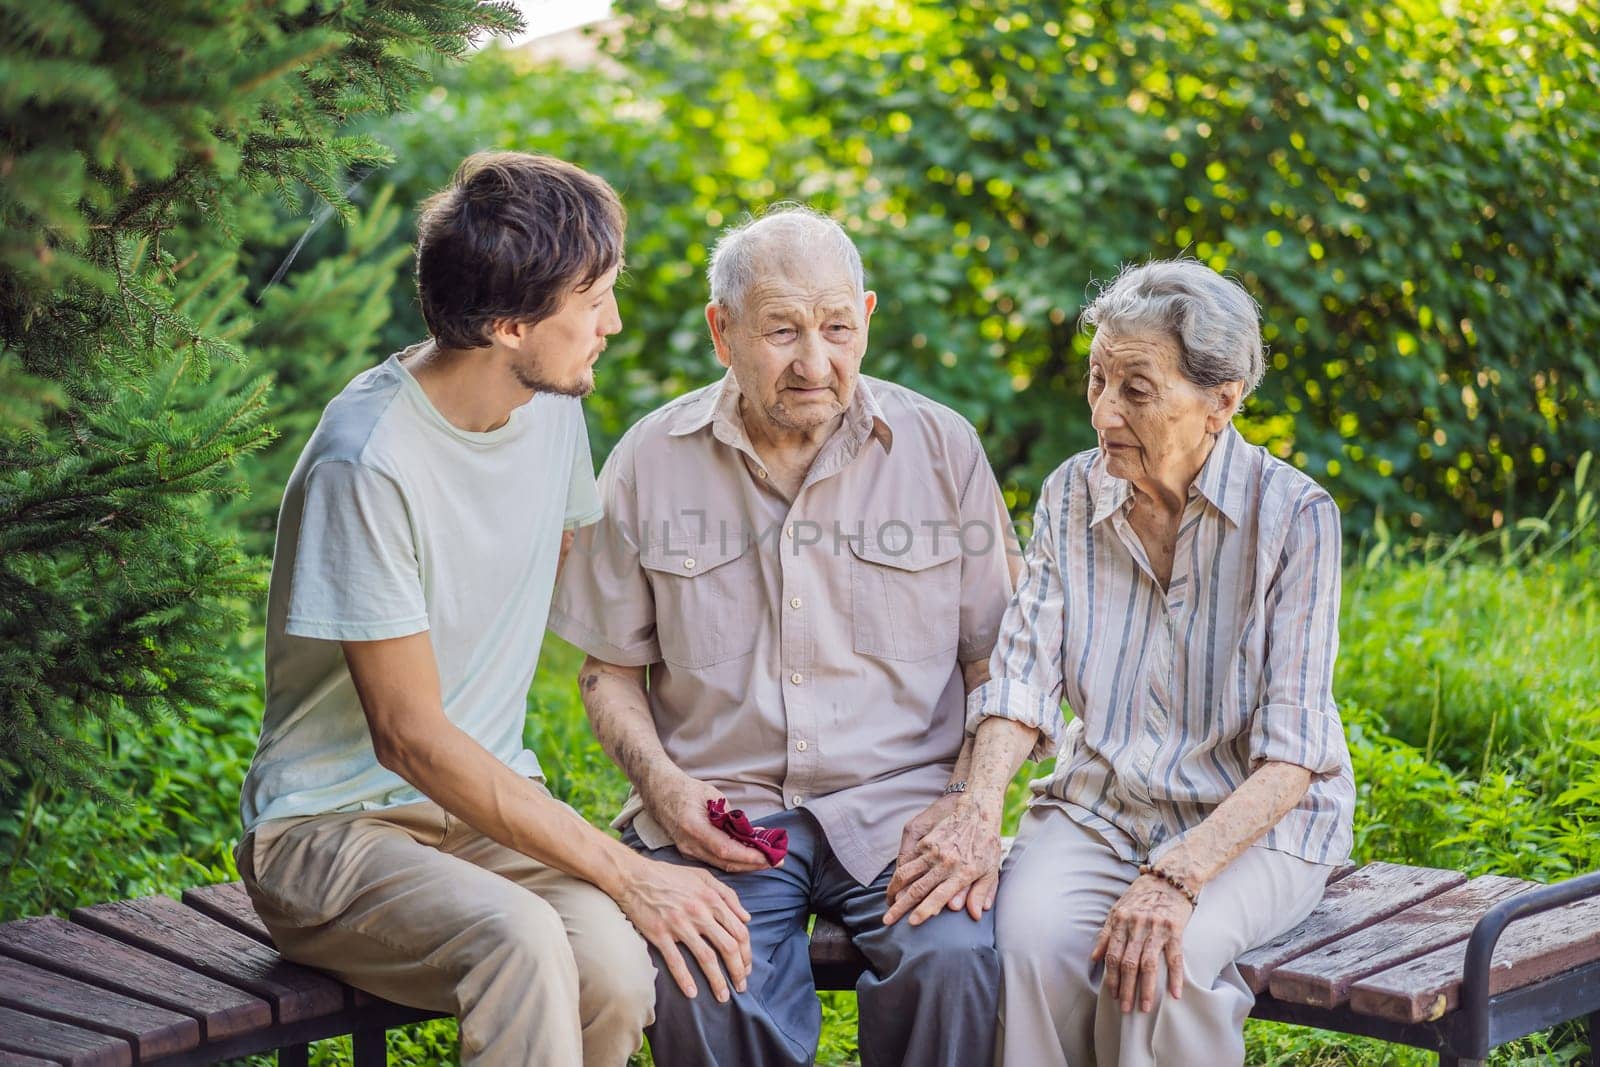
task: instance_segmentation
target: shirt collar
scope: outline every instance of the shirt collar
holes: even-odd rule
[[[1095,462],[1093,470],[1093,509],[1089,526],[1096,526],[1125,505],[1132,495],[1131,483],[1109,474],[1106,469],[1106,457],[1103,449]]]
[[[1231,422],[1218,434],[1214,445],[1192,487],[1192,491],[1197,492],[1236,526],[1242,521],[1246,485],[1239,464],[1248,446]],[[1095,461],[1093,484],[1093,508],[1090,525],[1095,526],[1124,506],[1133,494],[1130,482],[1107,473],[1104,452]]]
[[[717,439],[729,444],[748,440],[739,411],[740,390],[730,369],[720,381],[689,403],[678,415],[668,432],[670,436],[686,436],[710,427]],[[839,432],[846,435],[846,445],[853,454],[869,437],[877,439],[887,453],[892,449],[893,435],[882,409],[866,378],[858,375],[852,400]]]
[[[852,425],[861,442],[870,437],[877,439],[886,452],[891,452],[893,443],[893,433],[880,404],[866,377],[858,375],[850,411],[847,415],[847,423]]]
[[[1246,484],[1241,463],[1249,447],[1231,422],[1218,435],[1212,450],[1194,484],[1194,488],[1210,503],[1236,526],[1242,521]]]

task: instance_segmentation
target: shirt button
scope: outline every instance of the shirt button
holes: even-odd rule
[[[1151,765],[1151,761],[1149,757],[1141,757],[1137,762],[1138,767],[1143,771],[1148,771]]]
[[[802,601],[800,597],[795,597],[790,600],[790,606],[795,609],[802,607]]]
[[[797,751],[803,752],[807,750],[808,746],[807,742],[803,739],[796,742],[796,747]]]
[[[695,559],[691,558],[686,558],[683,563],[684,568],[692,570],[696,565]]]
[[[804,805],[804,797],[800,795],[795,795],[792,799],[792,804],[796,806]]]
[[[758,477],[762,479],[768,479],[768,472],[764,469],[758,469]]]
[[[794,528],[793,524],[791,524],[785,528],[785,535],[792,540],[794,536]]]
[[[791,674],[790,679],[791,683],[797,685],[801,684],[803,680],[803,676],[799,671]]]

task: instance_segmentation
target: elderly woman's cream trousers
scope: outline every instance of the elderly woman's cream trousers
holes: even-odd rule
[[[1181,999],[1168,995],[1164,962],[1160,977],[1161,993],[1152,1012],[1123,1013],[1116,998],[1100,996],[1103,967],[1090,964],[1091,949],[1109,911],[1137,875],[1137,868],[1121,859],[1100,835],[1079,825],[1061,808],[1042,804],[1025,814],[1016,844],[1006,860],[996,905],[996,935],[1002,970],[1001,1020],[997,1060],[1010,1067],[1138,1067],[1142,1065],[1227,1067],[1244,1063],[1243,1025],[1254,999],[1233,963],[1238,956],[1299,924],[1322,896],[1330,868],[1262,847],[1250,848],[1205,887],[1183,937],[1184,985]]]

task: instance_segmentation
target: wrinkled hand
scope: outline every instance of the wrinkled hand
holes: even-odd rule
[[[1140,1012],[1153,1010],[1159,991],[1159,963],[1165,957],[1168,975],[1168,990],[1174,999],[1180,999],[1183,985],[1182,936],[1194,909],[1182,892],[1155,875],[1142,875],[1133,882],[1111,910],[1091,952],[1091,961],[1104,961],[1104,990],[1119,1001],[1124,1014],[1133,1011],[1136,996]]]
[[[916,848],[929,831],[953,812],[962,796],[961,794],[948,794],[940,797],[906,823],[901,836],[897,865],[908,863],[915,856]]]
[[[707,801],[727,798],[715,787],[686,775],[680,775],[659,786],[653,784],[648,792],[641,790],[641,796],[648,812],[671,838],[674,844],[683,855],[731,873],[741,873],[767,869],[772,866],[759,850],[737,842],[711,823],[707,811]]]
[[[920,925],[948,906],[953,911],[965,908],[975,921],[992,907],[997,890],[1002,848],[998,812],[991,815],[981,810],[969,796],[943,797],[906,826],[896,870],[887,889],[888,907],[883,920],[888,926],[909,912],[911,926]]]
[[[747,927],[750,916],[740,903],[737,894],[707,871],[640,858],[641,865],[616,901],[619,907],[643,937],[656,948],[685,997],[695,998],[697,986],[678,946],[682,944],[697,961],[719,1003],[729,1000],[729,978],[736,990],[743,992],[753,963]]]

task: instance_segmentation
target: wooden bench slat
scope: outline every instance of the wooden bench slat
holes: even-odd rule
[[[1495,948],[1489,975],[1490,996],[1525,986],[1600,958],[1600,899],[1589,899],[1521,919],[1507,926]],[[1356,982],[1350,990],[1351,1010],[1403,1022],[1433,1021],[1459,1006],[1466,949],[1464,940]]]
[[[196,1019],[15,960],[0,956],[0,1005],[128,1040],[141,1060],[194,1048],[200,1042],[200,1027]]]
[[[183,892],[182,899],[185,904],[275,949],[275,945],[268,930],[257,914],[242,882],[232,882],[192,888]],[[356,1008],[388,1002],[360,989],[351,989],[351,1006]]]
[[[44,1057],[70,1067],[132,1067],[133,1055],[129,1043],[118,1038],[0,1006],[0,1047],[12,1051]]]
[[[1286,933],[1244,954],[1236,963],[1242,977],[1256,995],[1267,989],[1273,971],[1287,962],[1329,944],[1465,882],[1466,876],[1458,872],[1380,862],[1369,864],[1329,884],[1323,898],[1302,923]]]
[[[1475,922],[1491,904],[1534,887],[1536,883],[1489,874],[1472,880],[1284,964],[1271,973],[1268,988],[1278,1000],[1326,1008],[1335,1007],[1344,1002],[1352,985],[1361,979],[1468,937]]]
[[[275,946],[270,934],[255,910],[241,881],[190,888],[182,892],[182,903],[268,946]]]
[[[0,1067],[59,1067],[56,1061],[39,1058],[3,1049],[0,1049]]]
[[[62,974],[188,1015],[199,1020],[206,1040],[215,1041],[257,1031],[273,1024],[270,1003],[249,993],[60,918],[46,916],[15,921],[0,926],[0,954],[27,961],[43,969]]]
[[[864,967],[867,963],[842,926],[834,920],[819,916],[815,919],[810,940],[810,958],[813,965],[838,965],[858,962]]]
[[[1327,879],[1327,884],[1330,885],[1362,869],[1362,866],[1354,863],[1345,863],[1334,868],[1330,873]]]
[[[346,1004],[345,986],[317,972],[282,960],[275,950],[165,896],[157,895],[81,908],[70,913],[73,921],[258,995],[273,1003],[277,1022],[294,1022],[340,1011]]]

